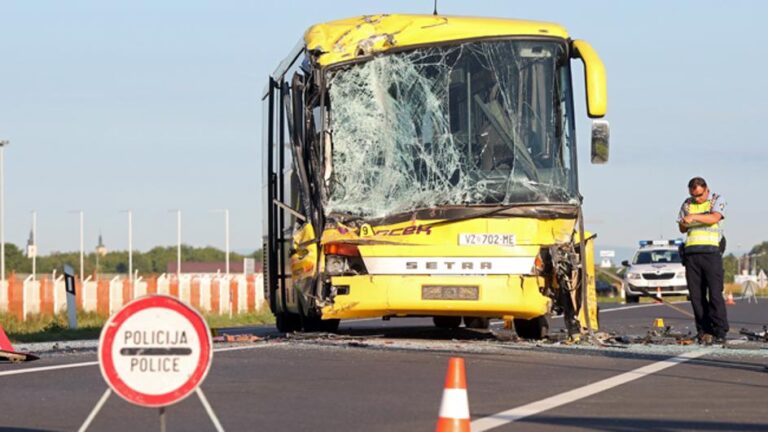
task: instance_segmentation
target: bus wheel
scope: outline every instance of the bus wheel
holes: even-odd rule
[[[276,319],[276,326],[279,332],[288,333],[301,330],[301,321],[299,315],[287,312],[280,312],[275,315]]]
[[[627,295],[625,298],[626,303],[629,304],[639,303],[639,296],[631,295]]]
[[[434,325],[439,328],[450,329],[454,329],[460,327],[462,318],[459,316],[434,316],[433,321]]]
[[[547,318],[543,315],[529,320],[521,319],[513,319],[515,330],[518,336],[524,339],[528,339],[539,340],[544,338],[547,336],[549,327]]]
[[[488,329],[490,324],[490,319],[483,317],[475,317],[465,316],[463,319],[464,323],[467,328],[476,329]]]

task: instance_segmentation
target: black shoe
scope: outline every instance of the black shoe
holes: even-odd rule
[[[710,345],[719,345],[726,346],[727,344],[727,340],[725,336],[717,336],[712,339]]]

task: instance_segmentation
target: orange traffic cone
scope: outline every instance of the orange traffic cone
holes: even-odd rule
[[[657,287],[656,296],[655,302],[662,302],[662,296],[660,287]]]
[[[1,324],[0,327],[0,359],[6,359],[12,362],[16,362],[29,361],[38,359],[38,357],[34,355],[15,351]]]
[[[454,357],[449,360],[449,364],[447,372],[440,410],[436,428],[436,432],[470,432],[470,418],[465,373],[464,361],[463,358]]]
[[[735,303],[733,295],[731,290],[729,288],[728,293],[726,299],[726,305],[734,305]]]

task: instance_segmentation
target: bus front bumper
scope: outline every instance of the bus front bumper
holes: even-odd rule
[[[534,276],[512,275],[465,276],[395,275],[356,275],[331,277],[332,288],[336,294],[333,303],[322,308],[322,319],[346,319],[391,316],[407,316],[442,315],[496,317],[511,316],[516,318],[531,319],[548,313],[551,300],[540,293],[539,284],[543,285],[543,280]]]

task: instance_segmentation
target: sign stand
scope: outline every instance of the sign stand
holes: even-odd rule
[[[199,387],[195,390],[205,410],[217,432],[225,432],[219,420],[201,389]],[[85,432],[100,411],[113,391],[108,388],[104,394],[94,407],[82,426],[78,430],[78,432]],[[159,407],[160,425],[160,432],[166,432],[166,424],[165,407]]]
[[[195,390],[202,404],[213,424],[217,431],[218,432],[225,432],[221,424],[212,408],[204,394],[199,387]]]
[[[99,400],[90,413],[83,424],[78,430],[78,432],[85,432],[90,425],[93,420],[106,402],[110,395],[111,395],[112,389],[107,389],[103,395]]]
[[[165,407],[161,407],[159,408],[160,428],[160,432],[166,432],[166,422],[165,411]]]
[[[200,387],[210,367],[213,352],[211,334],[206,322],[199,313],[177,299],[163,295],[150,295],[130,302],[106,321],[102,331],[98,349],[99,363],[102,374],[109,387],[96,404],[78,431],[86,431],[113,391],[127,401],[139,406],[159,409],[160,431],[166,432],[166,408],[182,400],[192,393],[196,393],[217,432],[225,431]]]
[[[750,304],[754,298],[756,305],[757,303],[756,291],[755,287],[758,283],[748,280],[743,284],[743,289],[741,297],[741,300],[746,299]]]

